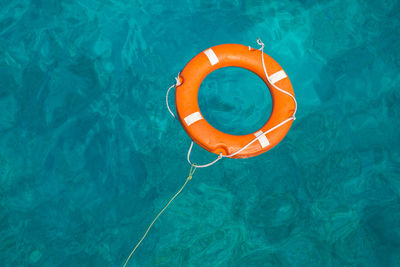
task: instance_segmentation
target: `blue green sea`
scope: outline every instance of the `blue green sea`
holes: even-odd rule
[[[256,41],[259,36],[265,44],[264,51],[281,64],[291,80],[298,103],[297,119],[282,142],[266,153],[249,159],[224,159],[209,168],[198,169],[183,191],[154,225],[129,262],[128,266],[245,266],[328,266],[400,266],[400,0],[269,0],[96,0],[0,0],[0,266],[121,266],[152,220],[185,181],[190,167],[185,158],[191,141],[177,120],[171,117],[165,105],[165,94],[187,62],[201,51],[218,44],[237,43],[258,48]],[[245,69],[225,68],[211,73],[200,86],[199,103],[204,117],[216,128],[232,134],[246,134],[254,132],[268,120],[272,105],[270,93],[260,78]],[[214,160],[214,155],[195,145],[191,159],[200,164]],[[174,98],[171,92],[170,101],[174,111]]]

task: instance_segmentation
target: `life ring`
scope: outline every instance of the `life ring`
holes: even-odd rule
[[[224,44],[212,47],[198,54],[184,67],[179,76],[179,80],[176,86],[176,108],[179,121],[184,129],[193,141],[208,151],[222,156],[227,156],[232,155],[231,158],[242,158],[253,157],[269,150],[278,144],[282,140],[289,130],[293,122],[292,118],[297,108],[297,104],[294,98],[294,92],[290,81],[282,67],[273,59],[262,51],[246,46],[238,44]],[[272,97],[273,105],[271,115],[263,127],[258,131],[254,133],[245,135],[231,135],[217,130],[206,121],[201,113],[198,103],[198,93],[201,83],[208,74],[217,69],[230,66],[239,67],[251,71],[260,77],[265,82],[268,87]],[[238,153],[234,153],[247,146],[247,147]]]

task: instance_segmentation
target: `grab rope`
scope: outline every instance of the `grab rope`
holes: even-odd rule
[[[190,159],[190,155],[193,147],[193,140],[191,143],[190,147],[188,151],[187,158],[188,163],[192,166],[194,166],[197,168],[203,168],[208,167],[214,164],[223,158],[229,158],[234,156],[238,154],[255,142],[262,136],[264,136],[274,130],[280,127],[293,119],[293,121],[297,118],[295,117],[297,110],[297,102],[294,96],[288,92],[283,90],[272,83],[266,69],[264,58],[264,54],[263,50],[265,45],[259,37],[256,43],[262,47],[258,49],[261,51],[261,57],[263,69],[267,80],[273,87],[275,89],[291,97],[295,104],[295,109],[292,116],[278,124],[266,131],[256,137],[244,146],[235,152],[231,154],[223,156],[221,152],[218,157],[213,161],[209,163],[203,165],[199,165],[191,163]],[[166,97],[167,107],[172,116],[175,118],[175,116],[172,112],[169,106],[168,101],[168,96],[169,92],[172,88],[181,85],[178,73],[178,77],[175,78],[177,82],[175,85],[173,85],[168,89]],[[249,51],[251,48],[249,45]]]
[[[258,43],[261,47],[259,50],[261,51],[262,63],[264,73],[269,83],[277,90],[291,97],[293,100],[295,104],[295,109],[291,118],[294,120],[296,119],[295,114],[296,116],[297,108],[297,102],[294,96],[286,91],[283,90],[278,87],[273,83],[271,81],[266,69],[264,61],[264,54],[263,50],[264,48],[264,44],[259,37],[257,40],[257,45]],[[265,135],[264,133],[263,135]]]
[[[191,164],[191,168],[190,169],[189,174],[186,180],[182,186],[179,190],[170,200],[158,214],[154,219],[150,225],[148,227],[145,233],[140,240],[136,245],[129,255],[124,264],[123,267],[126,267],[127,264],[130,259],[138,247],[140,245],[147,235],[149,231],[160,216],[168,207],[172,202],[181,192],[189,181],[191,180],[193,175],[195,172],[197,167],[195,164]]]
[[[169,106],[169,98],[168,100],[169,96],[169,93],[172,88],[176,86],[175,84],[173,85],[172,86],[168,88],[166,96],[166,102],[167,108],[170,114],[175,118],[176,118],[172,111],[171,110]]]
[[[179,77],[180,73],[179,72],[177,77],[175,77],[176,81],[176,84],[173,85],[168,88],[166,95],[166,103],[168,110],[173,117],[176,118],[176,117],[171,110],[169,104],[169,93],[171,89],[177,86],[181,85],[181,83]]]

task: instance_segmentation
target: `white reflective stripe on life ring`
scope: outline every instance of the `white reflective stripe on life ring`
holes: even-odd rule
[[[257,137],[257,139],[259,142],[262,148],[264,148],[271,144],[270,143],[268,139],[265,135],[261,135],[264,133],[261,130],[253,134]]]
[[[204,118],[202,116],[198,111],[191,114],[184,118],[185,122],[186,122],[187,126],[189,126],[194,123]]]
[[[213,65],[214,65],[218,63],[219,61],[218,57],[216,55],[212,49],[211,48],[204,51],[204,52],[208,58],[212,66]]]
[[[279,81],[287,77],[286,73],[282,70],[279,71],[269,76],[269,80],[270,80],[272,84],[274,84]]]

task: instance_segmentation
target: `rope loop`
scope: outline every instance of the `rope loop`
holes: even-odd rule
[[[219,155],[215,160],[209,163],[201,165],[195,164],[190,161],[190,157],[194,142],[192,141],[187,154],[187,160],[188,162],[191,166],[195,166],[197,168],[205,168],[210,166],[214,164],[224,157],[221,152]]]

